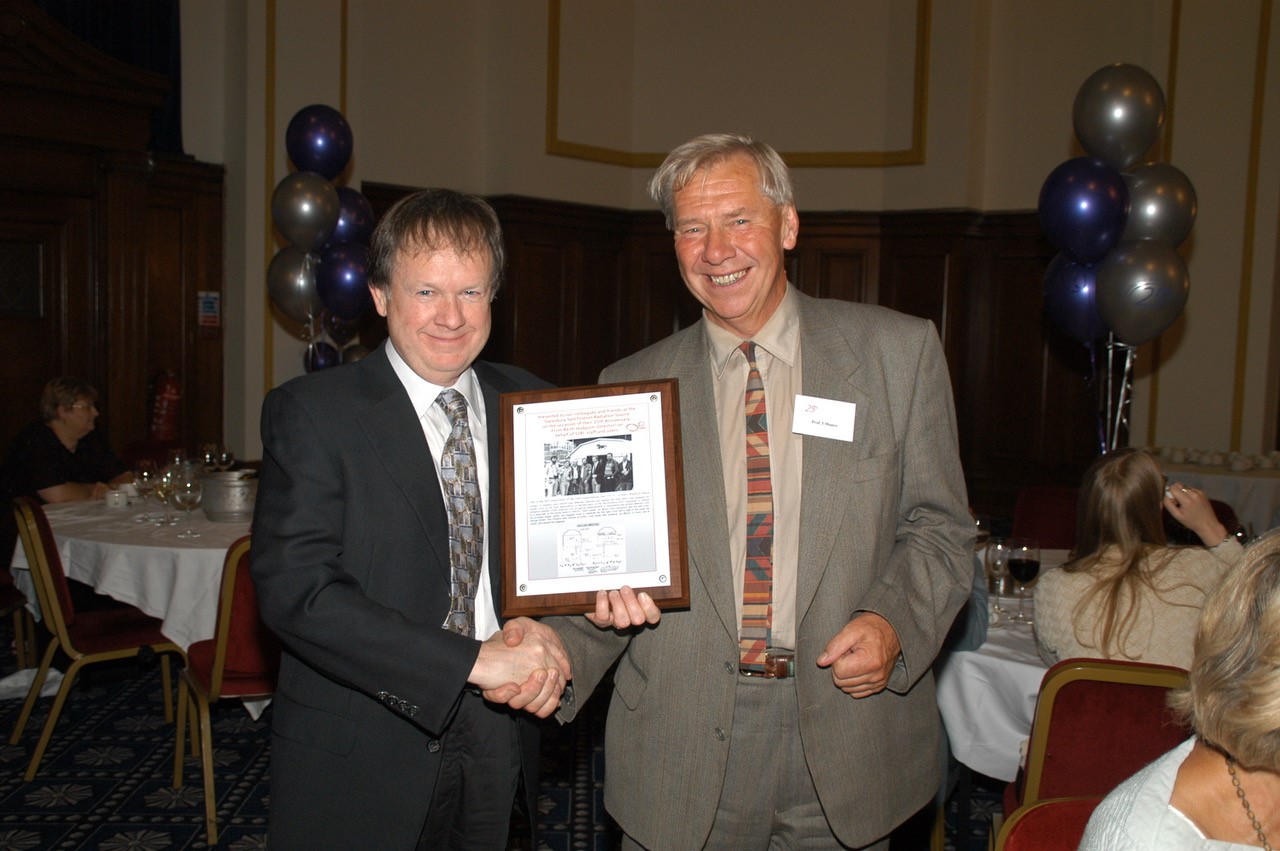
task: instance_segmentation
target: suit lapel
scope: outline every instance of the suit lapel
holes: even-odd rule
[[[738,632],[737,590],[734,586],[728,542],[729,536],[725,507],[724,480],[708,348],[704,331],[699,327],[688,335],[687,341],[676,353],[670,374],[679,379],[679,389],[684,458],[686,527],[690,530],[709,530],[705,533],[695,532],[687,536],[691,572],[699,577],[726,630],[736,641]]]
[[[838,440],[809,436],[803,437],[802,504],[796,614],[798,624],[817,593],[827,566],[831,562],[834,543],[844,518],[848,516],[853,490],[845,476],[832,475],[832,470],[849,470],[849,452],[857,452],[868,397],[857,385],[856,378],[860,364],[845,335],[821,309],[814,309],[813,299],[800,295],[799,306],[803,357],[802,368],[802,393],[810,396],[856,403],[854,447]]]
[[[436,467],[409,397],[391,366],[383,349],[360,362],[370,362],[367,379],[361,383],[370,406],[361,423],[373,451],[381,461],[388,477],[401,492],[422,526],[428,550],[436,567],[447,581],[450,575],[448,548],[448,525]]]

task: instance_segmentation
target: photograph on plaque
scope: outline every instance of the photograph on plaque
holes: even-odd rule
[[[503,395],[503,572],[502,607],[504,617],[594,611],[596,592],[628,586],[648,592],[660,607],[688,606],[688,583],[685,571],[683,494],[676,380],[529,391]]]

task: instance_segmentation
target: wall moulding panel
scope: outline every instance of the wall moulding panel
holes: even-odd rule
[[[918,0],[913,4],[882,0],[854,4],[838,0],[809,0],[802,15],[789,5],[749,0],[753,13],[738,20],[756,31],[735,36],[734,43],[709,47],[705,34],[716,31],[715,17],[724,13],[717,5],[655,0],[634,4],[599,3],[592,0],[549,0],[546,143],[549,154],[639,168],[656,168],[672,146],[711,127],[730,129],[768,139],[792,167],[886,167],[922,164],[925,158],[932,11],[931,0]],[[751,67],[751,53],[742,45],[771,44],[770,53],[786,56],[786,62],[771,62],[767,73]],[[896,44],[913,44],[912,51],[893,51]],[[717,48],[726,52],[724,63],[715,58]]]

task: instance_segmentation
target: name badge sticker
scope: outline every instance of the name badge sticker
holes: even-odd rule
[[[851,443],[853,439],[856,408],[855,403],[796,394],[794,402],[793,421],[792,429],[794,433],[840,440]]]

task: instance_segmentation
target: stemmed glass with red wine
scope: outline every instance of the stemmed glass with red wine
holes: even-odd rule
[[[1037,578],[1040,568],[1040,548],[1035,540],[1024,538],[1013,538],[1005,541],[1010,551],[1006,566],[1010,576],[1018,586],[1019,594],[1019,608],[1017,613],[1011,618],[1014,622],[1032,624],[1034,619],[1025,613],[1026,586]]]

